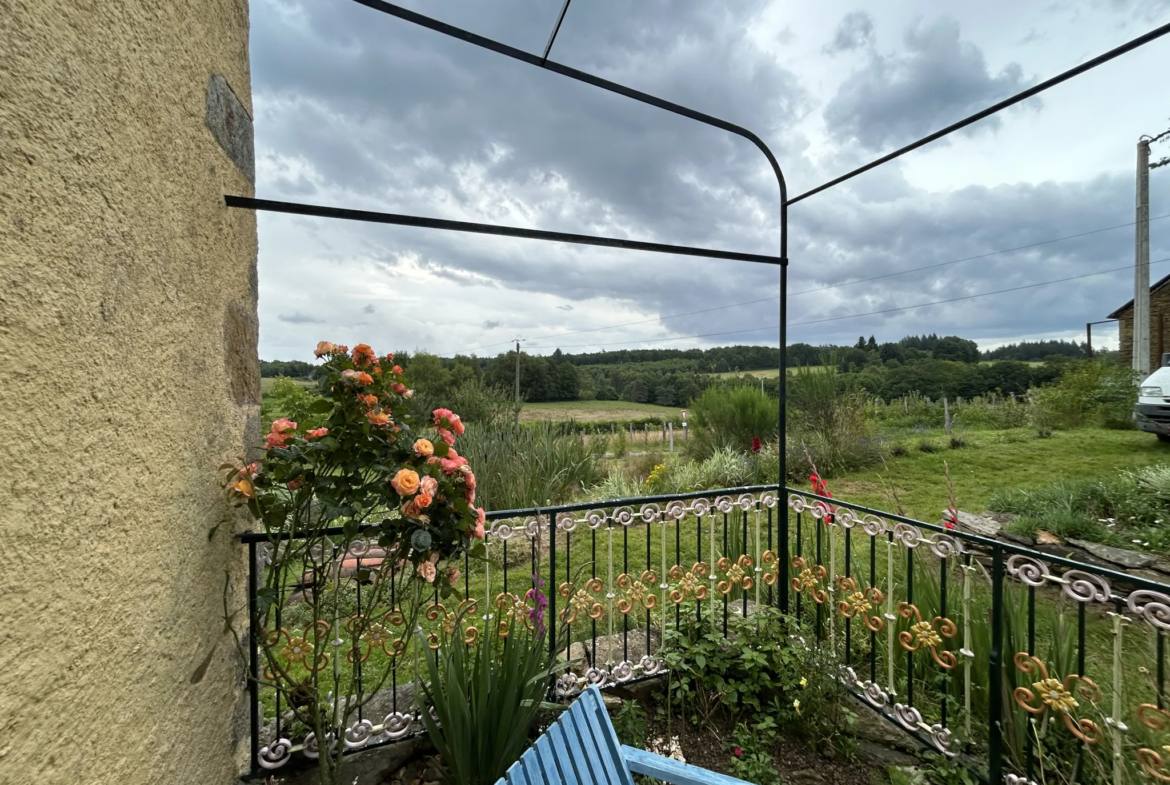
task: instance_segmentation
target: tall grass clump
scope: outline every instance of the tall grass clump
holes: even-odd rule
[[[566,433],[554,423],[533,424],[517,428],[513,424],[494,424],[469,425],[460,443],[460,454],[476,467],[478,504],[489,510],[513,509],[540,504],[557,504],[567,502],[580,490],[594,485],[600,477],[598,450],[578,434]]]
[[[786,448],[789,471],[792,476],[800,476],[812,471],[812,463],[824,474],[859,469],[874,463],[881,458],[880,444],[872,435],[864,395],[860,390],[843,388],[835,368],[820,369],[798,368],[788,382],[789,432]]]
[[[754,438],[764,442],[778,439],[779,429],[778,401],[752,385],[735,388],[715,386],[707,389],[691,406],[692,420],[688,452],[697,459],[706,459],[721,450],[731,449],[745,454],[751,450]]]

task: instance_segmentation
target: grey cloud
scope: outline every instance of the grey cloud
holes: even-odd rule
[[[872,51],[865,63],[848,77],[825,109],[824,115],[830,134],[841,142],[855,141],[870,149],[883,149],[908,142],[1019,91],[1031,84],[1018,64],[1010,63],[996,75],[990,74],[982,51],[971,42],[961,40],[959,23],[945,18],[930,24],[917,24],[907,29],[904,38],[905,52],[885,55]],[[996,115],[972,127],[971,132],[999,127],[1002,121]]]
[[[291,314],[279,314],[277,318],[281,321],[293,324],[322,324],[326,322],[322,319],[303,314],[298,311]]]
[[[360,310],[364,313],[369,314],[373,314],[376,309],[372,304],[368,304]]]
[[[567,305],[559,305],[556,307],[560,310],[565,311],[571,311],[573,310],[573,306],[569,305],[565,304]]]
[[[827,54],[835,54],[864,48],[872,46],[874,38],[874,25],[872,17],[864,11],[855,11],[847,14],[838,25],[832,41],[824,47]]]
[[[272,0],[256,0],[252,18],[258,148],[274,160],[305,161],[322,196],[348,206],[772,253],[778,246],[776,185],[757,150],[726,135],[418,29],[343,0],[293,4],[284,16]],[[673,314],[759,299],[778,291],[775,268],[382,226],[313,221],[316,243],[360,247],[360,254],[315,247],[316,259],[341,266],[357,254],[372,261],[390,285],[402,284],[404,305],[393,309],[395,341],[466,351],[484,330],[504,329],[535,337],[638,319],[637,314]],[[1133,196],[1127,178],[930,193],[911,186],[895,164],[798,206],[790,222],[791,291],[796,292],[1124,222]],[[741,123],[770,141],[792,182],[814,185],[819,175],[791,124],[811,103],[797,79],[746,36],[757,7],[714,2],[629,4],[600,0],[573,6],[552,58]],[[992,78],[978,49],[960,40],[957,24],[941,22],[909,31],[904,54],[863,53],[871,73],[855,72],[825,112],[835,112],[846,149],[829,158],[837,171],[867,157],[852,140],[878,147],[924,133],[1025,84],[1017,67]],[[1133,243],[1123,230],[1014,254],[793,297],[789,309],[792,324],[1077,274],[1125,262]],[[1125,274],[944,306],[791,329],[790,341],[854,340],[861,331],[892,339],[907,333],[949,331],[988,339],[1051,332],[1104,314],[1125,300]],[[539,343],[546,346],[622,346],[638,339],[756,328],[757,332],[710,339],[718,343],[774,341],[778,305],[774,301]],[[519,0],[490,4],[472,0],[411,7],[530,50],[540,50],[552,23]],[[462,287],[491,288],[472,317],[453,307],[441,328],[410,321],[412,264]],[[259,195],[280,198],[301,176],[275,167],[258,182]],[[557,294],[578,307],[533,297],[534,306],[491,311],[496,296],[517,299],[516,293]],[[582,303],[600,298],[617,304],[611,319],[585,318]],[[649,343],[683,347],[699,341]]]

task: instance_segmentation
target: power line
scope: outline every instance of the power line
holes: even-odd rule
[[[994,105],[969,116],[957,122],[810,190],[800,194],[786,202],[789,206],[853,178],[863,173],[928,144],[1059,84],[1170,33],[1170,24],[1166,24],[1096,57],[1018,93]]]
[[[834,289],[866,282],[953,265],[960,263],[1028,249],[1067,240],[1074,239],[1123,228],[1134,226],[1136,221],[1116,225],[986,253],[935,264],[863,278],[817,288],[803,290],[789,294],[789,297]],[[779,295],[693,311],[673,314],[600,327],[535,337],[527,340],[529,342],[553,339],[663,321],[669,319],[701,314],[743,306],[778,300]],[[492,348],[497,346],[510,345],[512,341],[500,342],[472,347],[474,349]],[[1152,221],[1170,218],[1170,213],[1148,219]],[[592,344],[577,344],[580,346]]]
[[[1010,288],[899,307],[829,318],[790,323],[789,327],[802,326],[844,320],[911,310],[934,305],[952,303],[1072,281],[1132,269],[1132,264],[1123,267],[1113,268],[1080,275],[1029,284]],[[680,340],[757,332],[779,329],[779,325],[769,325],[763,327],[703,334],[654,339],[623,343],[613,345],[626,346]],[[560,345],[559,348],[572,348],[594,346],[599,344]],[[1155,264],[1170,262],[1170,257],[1149,262]]]

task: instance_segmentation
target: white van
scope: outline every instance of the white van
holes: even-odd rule
[[[1155,434],[1160,441],[1170,442],[1170,353],[1164,353],[1162,357],[1162,365],[1141,383],[1137,403],[1134,409],[1136,425],[1140,430]]]

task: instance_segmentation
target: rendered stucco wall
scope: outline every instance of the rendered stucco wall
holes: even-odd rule
[[[0,783],[218,784],[235,780],[247,740],[243,671],[223,621],[225,581],[230,575],[232,607],[243,602],[243,557],[230,541],[231,523],[208,535],[225,514],[214,469],[245,454],[245,431],[258,429],[259,380],[256,353],[255,221],[251,213],[223,208],[223,193],[251,194],[246,151],[220,145],[251,145],[247,0],[0,1],[0,470]],[[216,74],[229,91],[207,99]]]

